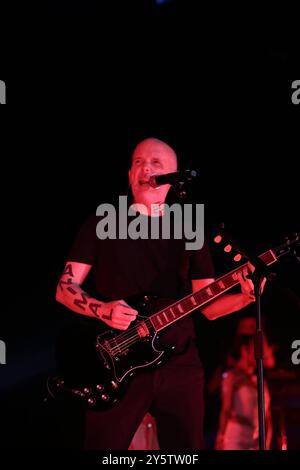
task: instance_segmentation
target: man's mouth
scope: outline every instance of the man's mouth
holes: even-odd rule
[[[147,186],[149,187],[150,186],[149,181],[149,179],[140,179],[139,181],[139,185],[143,187],[147,187]]]

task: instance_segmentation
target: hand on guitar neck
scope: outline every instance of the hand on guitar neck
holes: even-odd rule
[[[246,297],[246,300],[248,297],[249,303],[250,303],[255,301],[254,286],[254,285],[251,279],[249,279],[248,275],[250,270],[252,274],[255,270],[254,266],[250,263],[248,263],[248,266],[244,268],[240,273],[239,271],[237,275],[240,283],[241,289],[242,294]],[[260,287],[261,291],[261,293],[263,293],[264,287],[267,279],[265,278],[264,278],[261,283]]]

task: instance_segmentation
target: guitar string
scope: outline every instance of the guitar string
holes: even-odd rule
[[[113,338],[113,340],[118,342],[118,345],[110,348],[111,351],[114,352],[121,349],[125,346],[127,347],[131,344],[132,344],[137,341],[135,340],[140,340],[141,338],[137,330],[137,326],[133,326],[130,330],[134,330],[132,331],[127,331],[118,335],[117,337]],[[146,324],[147,322],[151,329],[151,327],[155,329],[150,319],[146,319],[145,322]],[[118,338],[123,337],[121,338],[125,340],[120,342],[119,343]],[[155,315],[157,315],[161,312],[159,312]],[[181,317],[177,317],[178,320]]]
[[[122,353],[122,348],[124,348],[123,351],[130,345],[135,343],[140,337],[137,331],[137,327],[133,325],[130,329],[123,333],[121,333],[116,337],[112,340],[117,341],[117,345],[110,348],[110,350],[114,353],[120,350]],[[233,277],[231,277],[233,273],[229,273],[221,279],[216,280],[214,284],[221,280],[224,282],[228,279]],[[189,300],[189,296],[187,299],[179,301],[166,308],[175,308],[179,304],[185,301]],[[234,272],[236,273],[243,270],[241,269],[245,267],[245,265],[238,267]],[[202,288],[198,293],[191,294],[190,296],[199,297],[201,293]],[[149,318],[145,320],[152,326],[153,326]],[[124,340],[119,343],[117,338],[121,338],[120,337]],[[159,312],[155,315],[158,315],[163,312]],[[213,286],[206,286],[211,288]],[[184,314],[183,313],[178,319]],[[235,286],[233,284],[231,287]]]
[[[133,326],[130,330],[120,334],[113,338],[117,345],[110,348],[113,353],[119,349],[122,353],[122,348],[126,346],[127,348],[130,344],[134,344],[138,340],[140,340],[140,335],[138,334],[137,327]],[[239,271],[241,272],[248,263],[245,263],[232,272],[228,273],[224,277],[220,279],[215,281],[210,287],[212,290],[214,285],[221,281],[225,283],[229,278],[232,282],[233,278],[232,277],[235,272],[236,275]],[[198,309],[201,304],[202,299],[201,298],[201,294],[202,288],[199,292],[193,293],[185,299],[183,299],[173,304],[166,309],[171,308],[175,308],[178,304],[183,303],[190,299],[190,296],[199,297],[200,305],[198,305]],[[234,278],[234,283],[230,286],[226,287],[226,290],[234,286],[234,285],[238,283]],[[154,326],[149,318],[144,321],[151,325],[149,326]],[[121,338],[125,340],[119,343],[117,338]],[[183,315],[188,312],[183,312],[178,319]],[[163,312],[159,312],[155,315],[158,315]],[[216,293],[220,295],[220,292]]]
[[[136,325],[131,328],[132,331],[130,333],[128,329],[127,334],[121,334],[114,338],[113,337],[113,341],[117,341],[117,338],[121,336],[124,338],[124,341],[118,342],[116,346],[111,347],[110,349],[113,353],[119,350],[122,352],[122,348],[125,352],[125,348],[123,349],[124,346],[128,347],[131,344],[135,343],[136,341],[141,339],[138,333]],[[144,321],[151,327],[153,326],[150,320],[148,319]]]
[[[117,346],[113,346],[109,349],[114,353],[119,351],[118,350],[121,352],[125,352],[125,351],[128,347],[141,339],[137,331],[137,328],[138,327],[134,326],[129,330],[133,330],[131,331],[127,330],[127,331],[118,335],[118,336],[112,339],[117,342]],[[187,311],[181,314],[177,319],[180,319],[183,315],[187,313]],[[175,303],[177,304],[173,304],[173,308],[177,306],[180,302]],[[123,341],[119,342],[118,338],[122,337]],[[150,320],[148,318],[148,324],[150,321],[150,325],[153,326]],[[160,313],[158,312],[157,316]],[[196,295],[198,294],[193,294]]]
[[[135,334],[133,331],[132,333],[128,331],[122,334],[123,333],[112,339],[115,341],[121,336],[126,340],[119,343],[118,341],[118,345],[114,346],[113,346],[109,349],[114,353],[118,351],[118,350],[122,352],[122,348],[124,352],[128,346],[129,346],[140,340],[141,338],[137,331],[137,327],[135,326],[131,328],[131,330],[135,330]],[[186,315],[188,311],[185,311],[178,317],[175,319],[180,319],[185,313]],[[153,325],[150,320],[151,319],[147,319],[148,325],[149,323],[152,328],[154,326]],[[175,306],[181,302],[177,302],[176,304],[172,304]],[[159,313],[158,311],[157,316]]]
[[[108,340],[108,343],[111,344],[111,341],[115,341],[118,342],[117,338],[123,337],[122,338],[126,341],[121,341],[118,345],[110,347],[111,352],[112,351],[116,351],[119,349],[121,349],[122,345],[126,343],[132,339],[133,337],[139,338],[139,336],[137,332],[137,328],[136,326],[132,326],[130,329],[123,333],[118,334],[116,337],[112,338],[112,340]],[[146,318],[145,322],[146,324],[146,322],[151,324],[150,320]]]
[[[132,332],[129,332],[129,331],[124,334],[119,335],[117,337],[113,338],[113,340],[118,342],[118,345],[111,347],[110,349],[113,353],[123,349],[124,347],[124,352],[129,345],[133,344],[141,339],[140,335],[138,334],[137,327],[135,326],[131,328]],[[176,320],[181,318],[184,314],[187,314],[187,310],[180,315],[181,316],[176,318]],[[119,342],[118,339],[122,335],[122,339],[124,339],[124,341]],[[153,327],[153,325],[149,319],[148,322],[150,325],[150,327]],[[160,330],[155,330],[158,331]]]

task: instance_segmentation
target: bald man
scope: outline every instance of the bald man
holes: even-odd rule
[[[162,208],[171,185],[164,185],[154,188],[149,185],[149,179],[151,175],[158,174],[165,174],[177,171],[177,159],[176,154],[170,146],[160,140],[153,138],[148,138],[137,145],[133,153],[131,167],[129,171],[129,180],[135,204],[141,205],[141,211],[151,215],[152,205],[158,205]]]
[[[125,299],[134,296],[150,293],[158,297],[176,300],[213,282],[214,270],[207,242],[200,250],[186,251],[184,240],[175,238],[171,227],[171,239],[124,239],[100,240],[96,235],[97,216],[93,215],[88,219],[79,232],[68,255],[65,270],[58,283],[56,299],[76,313],[96,319],[118,330],[126,330],[139,314]],[[171,359],[159,368],[143,372],[133,378],[123,399],[112,408],[104,412],[88,410],[85,414],[85,449],[127,449],[138,427],[146,413],[150,412],[156,418],[159,447],[165,450],[203,449],[203,371],[196,344],[194,326],[192,316],[187,316],[162,333],[162,345],[176,345],[175,353]],[[150,225],[152,217],[164,218],[164,206],[169,189],[169,184],[154,188],[148,183],[152,174],[165,174],[177,170],[177,155],[169,145],[155,138],[148,138],[138,144],[133,153],[128,175],[133,197],[133,204]],[[201,310],[208,319],[214,319],[245,307],[254,300],[252,282],[240,276],[241,293],[222,296]],[[98,298],[89,297],[81,287],[93,267],[93,284]],[[153,213],[153,206],[159,209]]]

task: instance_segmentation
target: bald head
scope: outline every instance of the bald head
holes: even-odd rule
[[[155,158],[156,156],[164,160],[167,164],[169,168],[169,171],[177,171],[177,157],[175,152],[169,145],[162,141],[156,138],[151,137],[143,140],[136,146],[133,152],[132,158],[132,162],[137,158],[141,156],[147,155],[152,158],[153,157]]]

